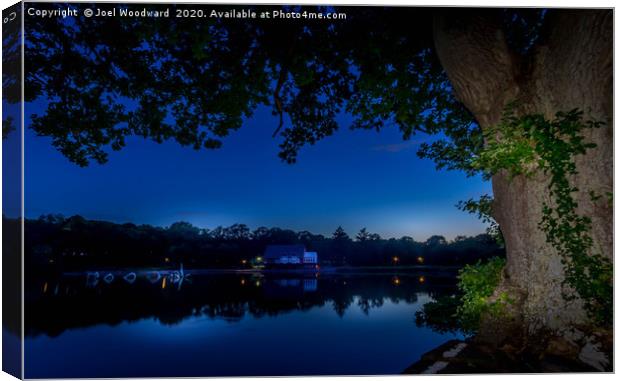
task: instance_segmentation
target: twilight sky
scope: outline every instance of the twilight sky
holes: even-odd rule
[[[252,118],[246,120],[242,128],[225,139],[222,149],[196,151],[172,141],[161,144],[133,137],[122,151],[111,153],[109,163],[81,168],[70,162],[51,146],[51,139],[37,136],[30,130],[26,131],[25,195],[26,217],[33,218],[49,213],[60,213],[66,216],[78,214],[90,219],[151,224],[165,226],[181,220],[208,228],[246,222],[252,229],[259,226],[280,227],[330,235],[339,224],[352,236],[362,227],[386,237],[410,236],[422,241],[433,234],[444,234],[448,239],[460,234],[477,234],[484,231],[484,226],[474,217],[456,209],[455,204],[459,201],[491,192],[490,185],[479,178],[466,178],[461,172],[435,171],[432,161],[419,159],[416,155],[417,145],[429,136],[415,135],[411,141],[404,142],[396,128],[374,131],[350,131],[347,116],[340,117],[341,131],[315,145],[303,148],[295,165],[286,164],[277,157],[279,140],[270,137],[278,122],[268,108],[259,108]],[[26,115],[41,112],[40,105],[32,104],[26,106]]]

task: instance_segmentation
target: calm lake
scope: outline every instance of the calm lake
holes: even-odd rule
[[[411,270],[407,271],[374,273],[358,271],[319,273],[233,273],[193,272],[181,281],[165,275],[159,279],[155,273],[138,273],[123,280],[121,273],[105,278],[75,274],[49,279],[29,279],[26,296],[25,376],[29,378],[106,377],[321,375],[398,374],[426,352],[450,339],[462,337],[460,333],[440,333],[416,325],[415,314],[423,304],[439,296],[455,293],[455,277],[450,271]]]

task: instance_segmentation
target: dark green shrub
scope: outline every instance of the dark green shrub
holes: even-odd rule
[[[500,282],[502,272],[506,263],[505,259],[494,257],[484,263],[480,262],[474,265],[468,265],[459,271],[458,277],[459,281],[458,286],[462,293],[460,300],[460,304],[456,310],[456,314],[461,325],[465,331],[473,331],[477,330],[482,315],[486,313],[501,314],[505,303],[509,301],[507,295],[501,295],[499,299],[492,302],[488,300]]]

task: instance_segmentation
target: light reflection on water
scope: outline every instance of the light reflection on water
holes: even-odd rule
[[[454,280],[429,274],[402,273],[398,274],[338,274],[311,276],[285,274],[262,276],[247,274],[196,275],[180,289],[160,287],[140,278],[131,284],[120,281],[86,287],[83,277],[67,277],[54,280],[32,281],[27,303],[26,362],[26,377],[113,377],[286,375],[339,374],[398,374],[425,352],[458,334],[441,334],[415,324],[415,312],[434,297],[454,291]],[[43,282],[48,282],[47,291],[43,292]],[[60,293],[51,292],[57,285]]]

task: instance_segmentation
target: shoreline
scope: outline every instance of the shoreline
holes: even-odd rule
[[[569,373],[575,372],[586,373],[607,373],[614,372],[603,369],[599,369],[567,354],[557,348],[550,349],[551,346],[542,351],[537,351],[531,348],[527,348],[519,350],[509,344],[505,344],[501,347],[483,343],[474,336],[464,340],[452,339],[423,354],[420,359],[405,369],[401,374],[494,374],[498,373],[509,374],[526,374]]]
[[[416,271],[423,272],[443,272],[447,275],[455,275],[462,266],[421,265],[421,266],[414,265],[412,266],[401,266],[397,267],[387,266],[362,266],[358,267],[350,266],[345,266],[323,267],[319,269],[289,268],[254,269],[248,268],[184,268],[185,273],[197,275],[222,274],[311,274],[383,274],[387,273],[394,274]],[[129,267],[123,268],[108,268],[86,269],[61,272],[62,275],[72,276],[81,275],[85,273],[92,272],[129,273],[130,272],[144,273],[155,272],[173,272],[178,270],[177,267],[147,267],[143,268]]]

